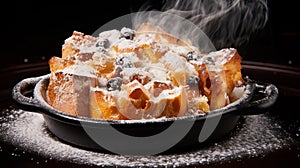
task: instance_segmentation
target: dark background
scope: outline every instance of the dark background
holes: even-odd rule
[[[94,1],[88,0],[76,2],[74,1],[60,1],[56,2],[47,0],[43,1],[30,1],[11,1],[6,4],[1,4],[2,29],[4,28],[1,34],[1,60],[1,68],[11,68],[19,65],[24,66],[34,63],[47,62],[51,56],[60,56],[61,52],[61,48],[64,40],[70,36],[74,30],[80,31],[86,34],[91,34],[102,25],[115,18],[133,12],[137,12],[145,2],[140,0],[127,0],[119,1],[113,0],[105,1]],[[282,1],[268,0],[269,12],[269,19],[267,24],[264,29],[258,31],[252,35],[249,42],[241,46],[236,47],[245,61],[257,61],[267,63],[279,64],[288,66],[299,67],[300,63],[297,59],[299,57],[298,48],[300,47],[299,43],[298,8],[295,1],[289,0]],[[158,9],[162,2],[158,0],[147,1],[154,8]]]
[[[6,96],[11,93],[11,87],[21,79],[35,75],[44,73],[47,62],[52,56],[60,56],[63,43],[66,38],[70,37],[74,30],[80,31],[86,34],[91,34],[105,23],[117,17],[134,12],[138,11],[145,1],[141,0],[94,0],[96,1],[87,0],[78,2],[74,1],[54,1],[46,0],[34,2],[30,0],[20,1],[13,0],[2,3],[0,7],[1,29],[0,40],[1,44],[0,79],[1,94],[0,110],[5,109],[13,104],[10,96]],[[269,19],[265,28],[257,32],[251,36],[250,41],[242,46],[236,47],[245,61],[256,61],[265,64],[272,64],[281,65],[289,67],[300,67],[299,54],[298,49],[300,48],[299,15],[299,7],[294,0],[287,0],[283,1],[275,0],[269,0]],[[246,73],[254,76],[258,80],[271,82],[278,86],[280,90],[279,98],[274,108],[274,114],[279,113],[281,118],[287,121],[283,126],[288,132],[292,132],[295,138],[299,140],[299,112],[293,109],[299,109],[298,104],[293,102],[299,102],[299,72],[283,71],[279,69],[256,69],[260,66],[247,66]],[[48,167],[56,167],[61,164],[64,167],[81,167],[70,163],[62,163],[56,160],[51,161],[46,157],[47,162],[37,153],[31,153],[31,149],[25,153],[22,149],[18,150],[15,146],[6,146],[6,144],[1,144],[0,149],[0,159],[4,165],[8,164],[17,167],[30,167],[44,164]],[[246,167],[284,167],[284,165],[299,165],[299,141],[296,142],[295,147],[287,145],[288,149],[281,150],[272,152],[262,159],[257,157],[249,158],[250,160],[233,161],[224,167],[237,167],[241,164]],[[150,4],[155,8],[159,8],[162,0],[152,0]],[[11,111],[3,110],[1,114]],[[34,66],[42,63],[44,66]],[[13,155],[19,152],[23,155]],[[218,165],[212,165],[212,167],[218,167]]]

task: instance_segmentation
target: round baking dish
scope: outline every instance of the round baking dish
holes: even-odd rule
[[[46,98],[46,93],[49,82],[49,74],[41,76],[26,78],[18,82],[14,87],[12,93],[13,99],[20,105],[21,109],[42,114],[46,124],[50,131],[61,140],[65,142],[85,149],[110,152],[119,154],[134,155],[149,155],[168,152],[169,151],[179,151],[202,146],[223,137],[233,130],[241,116],[246,115],[253,115],[260,114],[267,111],[275,103],[278,96],[278,90],[276,86],[270,83],[256,81],[246,78],[243,95],[236,101],[222,108],[210,112],[205,115],[200,114],[181,117],[140,120],[105,120],[69,115],[54,108],[47,103]]]

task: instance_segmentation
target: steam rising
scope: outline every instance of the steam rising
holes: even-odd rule
[[[161,9],[162,13],[167,13],[177,15],[187,19],[192,22],[202,30],[210,39],[213,43],[216,48],[218,49],[226,47],[234,47],[239,46],[249,41],[250,36],[258,30],[264,27],[268,19],[268,11],[267,0],[165,0]],[[170,25],[170,29],[174,29],[176,27],[181,26],[181,23],[176,23],[172,22]],[[168,22],[162,18],[161,18],[157,19],[161,22]],[[145,5],[144,7],[141,10],[147,10]]]

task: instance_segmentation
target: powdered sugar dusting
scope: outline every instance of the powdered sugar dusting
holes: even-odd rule
[[[83,64],[79,65],[74,65],[66,68],[62,70],[56,71],[59,72],[63,72],[65,74],[74,74],[80,76],[92,77],[96,77],[95,74],[96,73],[95,69],[94,69],[90,66]]]
[[[96,152],[82,149],[63,143],[49,132],[42,116],[43,115],[16,109],[7,109],[4,116],[1,117],[1,137],[5,142],[10,143],[20,150],[24,150],[24,153],[37,153],[46,159],[57,160],[78,164],[85,165],[107,167],[181,167],[207,165],[223,162],[229,162],[232,160],[238,160],[243,158],[260,157],[269,152],[278,150],[287,146],[292,140],[279,124],[267,114],[262,115],[248,116],[244,117],[239,123],[236,130],[228,137],[207,146],[199,148],[195,147],[193,150],[176,153],[160,154],[152,156],[133,156],[117,155],[104,152]]]

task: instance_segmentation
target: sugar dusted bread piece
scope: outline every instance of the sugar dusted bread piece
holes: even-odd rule
[[[200,61],[192,61],[198,71],[199,77],[200,77],[200,81],[202,93],[208,97],[210,101],[210,109],[213,110],[223,107],[231,102],[230,97],[231,93],[234,88],[243,84],[244,82],[241,72],[242,67],[241,64],[242,58],[239,54],[236,49],[232,48],[226,48],[218,51],[212,52],[206,55],[203,55]]]
[[[169,118],[174,117],[184,116],[187,110],[187,101],[185,89],[180,87],[174,89],[169,87],[162,83],[153,82],[149,83],[145,86],[144,86],[136,80],[124,86],[125,88],[123,92],[118,96],[117,105],[121,113],[125,116],[130,119],[149,119],[154,118],[165,117]]]
[[[194,50],[198,50],[199,49],[195,48],[189,40],[190,39],[179,39],[167,33],[162,29],[150,23],[146,22],[147,23],[143,23],[137,30],[137,36],[142,36],[146,34],[149,35],[153,35],[153,39],[154,39],[163,43],[166,43],[179,46],[184,46]]]
[[[80,52],[84,50],[84,48],[88,48],[92,46],[93,46],[96,41],[96,38],[92,36],[88,35],[86,35],[83,33],[77,31],[73,31],[73,32],[72,36],[66,39],[65,42],[62,47],[62,58],[64,59],[68,57],[73,57],[77,55]]]
[[[103,119],[110,120],[127,120],[128,118],[122,114],[117,106],[115,98],[116,99],[117,98],[114,94],[106,90],[97,88],[93,88],[90,93],[90,106],[91,118]]]
[[[50,69],[51,72],[55,72],[61,70],[62,70],[75,64],[74,59],[74,57],[70,57],[69,59],[65,59],[54,56],[48,61],[48,62]]]
[[[86,76],[78,75],[73,73],[69,73],[61,71],[56,72],[51,74],[49,83],[48,88],[48,102],[56,109],[66,113],[72,115],[78,116],[93,117],[90,111],[90,102],[89,104],[90,96],[90,88],[99,84],[97,78]]]

